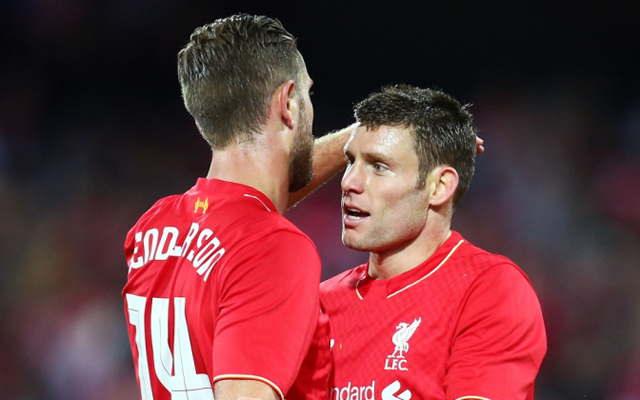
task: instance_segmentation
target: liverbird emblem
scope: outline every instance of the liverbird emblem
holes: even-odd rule
[[[408,342],[410,338],[411,338],[421,322],[421,318],[417,318],[419,319],[414,319],[413,323],[410,324],[402,322],[396,326],[397,332],[393,335],[392,340],[395,346],[394,352],[387,358],[405,358],[403,354],[409,350],[409,346]]]
[[[204,201],[200,201],[200,199],[198,196],[196,203],[195,201],[194,213],[197,213],[198,209],[202,207],[202,211],[203,215],[207,210],[209,205],[208,200],[206,197]]]

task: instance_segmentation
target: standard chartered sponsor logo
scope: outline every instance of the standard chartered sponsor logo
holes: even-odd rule
[[[359,386],[353,385],[350,381],[346,386],[339,388],[335,387],[331,389],[330,396],[331,400],[377,400],[375,388],[376,382],[372,380],[371,385]],[[381,391],[381,400],[410,400],[412,397],[412,393],[408,390],[402,390],[400,382],[396,380]]]
[[[410,400],[412,397],[412,393],[408,390],[401,391],[401,386],[400,382],[396,380],[382,391],[382,400]]]
[[[348,382],[347,386],[339,388],[335,387],[331,389],[330,396],[331,400],[375,400],[375,381],[372,381],[370,386],[355,386],[350,382]]]

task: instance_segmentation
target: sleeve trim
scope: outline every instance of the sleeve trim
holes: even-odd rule
[[[265,378],[258,376],[253,375],[237,374],[225,374],[223,375],[219,375],[214,377],[213,381],[214,385],[217,381],[228,379],[243,380],[253,380],[261,382],[266,384],[272,388],[279,395],[281,400],[284,400],[285,396],[281,390],[276,384],[269,380]]]

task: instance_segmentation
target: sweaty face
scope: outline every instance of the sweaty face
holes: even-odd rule
[[[299,125],[297,134],[294,138],[290,159],[290,178],[289,191],[294,192],[307,186],[313,177],[312,160],[314,138],[312,133],[313,111],[312,105],[309,94],[309,90],[311,86],[311,80],[305,71],[305,78],[301,81],[305,87],[301,88],[301,107],[298,115]]]
[[[395,252],[409,245],[422,234],[426,227],[429,198],[426,190],[417,189],[418,167],[418,158],[414,149],[412,132],[408,128],[384,126],[372,131],[361,125],[352,135],[345,147],[348,165],[342,180],[342,207],[343,223],[342,238],[345,245],[356,250],[374,252]]]

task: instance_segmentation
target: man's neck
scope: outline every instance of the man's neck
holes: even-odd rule
[[[253,143],[233,144],[222,150],[213,151],[211,164],[207,177],[209,179],[219,179],[252,187],[266,195],[275,206],[279,214],[283,215],[287,207],[289,180],[289,164],[288,155],[277,151],[278,146],[271,146],[264,140],[259,139]]]
[[[428,225],[421,235],[414,240],[402,246],[390,250],[370,253],[368,272],[369,276],[375,279],[388,279],[397,276],[414,268],[422,264],[437,251],[438,248],[451,236],[450,223],[450,219],[442,219],[444,220],[435,221]]]

